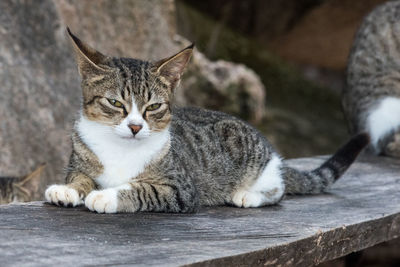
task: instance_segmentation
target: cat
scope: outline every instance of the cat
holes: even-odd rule
[[[353,134],[359,132],[368,132],[371,137],[371,144],[367,150],[373,153],[396,157],[400,157],[400,75],[399,71],[400,65],[400,1],[395,1],[382,4],[365,17],[362,24],[355,37],[354,43],[350,54],[347,69],[347,78],[342,100],[343,108],[349,123],[350,130]]]
[[[76,56],[79,72],[82,79],[83,105],[80,117],[76,122],[72,136],[73,149],[70,159],[65,185],[51,185],[45,192],[46,201],[61,206],[75,206],[84,204],[89,210],[102,213],[149,211],[160,212],[194,212],[201,206],[229,205],[246,208],[277,204],[285,194],[313,194],[322,192],[342,175],[369,141],[369,136],[363,133],[354,137],[330,159],[313,171],[303,172],[288,167],[267,140],[255,129],[243,121],[224,113],[192,107],[180,108],[173,107],[173,93],[192,54],[193,45],[168,58],[155,62],[105,56],[80,40],[67,28]]]
[[[39,188],[41,175],[46,165],[42,164],[30,174],[23,177],[0,177],[0,204],[7,204],[13,202],[27,202],[32,201],[35,195]]]

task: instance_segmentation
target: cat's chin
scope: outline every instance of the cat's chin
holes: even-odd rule
[[[123,140],[130,142],[138,142],[142,139],[140,139],[133,137],[122,137]]]

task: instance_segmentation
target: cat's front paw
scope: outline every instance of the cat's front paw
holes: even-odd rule
[[[383,154],[389,156],[389,157],[393,157],[400,158],[400,133],[398,133],[393,136],[393,140],[389,143],[388,143],[384,149]]]
[[[85,205],[89,210],[98,212],[99,213],[117,213],[118,199],[117,195],[119,191],[113,188],[108,188],[110,189],[101,190],[97,190],[93,191],[86,197],[85,201]]]
[[[78,191],[65,185],[50,185],[45,192],[45,197],[48,202],[56,205],[68,207],[70,206],[74,207],[78,205],[83,204],[83,200],[82,199],[79,195]]]

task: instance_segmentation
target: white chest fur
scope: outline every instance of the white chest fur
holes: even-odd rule
[[[103,188],[107,188],[119,186],[133,180],[137,175],[141,173],[151,160],[160,155],[164,147],[169,141],[169,133],[168,129],[161,132],[153,133],[145,139],[138,140],[130,139],[124,139],[118,136],[113,132],[113,128],[96,122],[91,121],[82,116],[77,125],[77,130],[83,141],[96,155],[104,167],[104,171],[100,176],[96,178],[95,182]]]

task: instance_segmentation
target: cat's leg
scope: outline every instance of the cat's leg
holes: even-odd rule
[[[55,184],[47,188],[45,195],[47,201],[56,205],[69,207],[70,206],[75,207],[75,206],[83,204],[83,199],[95,188],[95,184],[93,180],[87,176],[81,173],[72,172],[67,175],[67,184],[63,185],[59,185]]]
[[[390,140],[383,149],[383,154],[391,157],[395,157],[400,158],[400,130],[399,132],[392,134]]]
[[[400,98],[396,97],[386,97],[381,100],[375,109],[371,111],[367,119],[366,127],[371,137],[371,142],[373,149],[376,154],[382,153],[391,156],[395,156],[399,157],[399,145],[398,134],[393,134],[397,128],[397,133],[400,126]],[[384,140],[386,139],[392,139],[390,140]]]
[[[252,207],[258,207],[268,205],[272,205],[277,203],[281,200],[283,196],[285,191],[285,187],[283,179],[281,172],[281,166],[282,162],[278,155],[274,154],[271,159],[258,178],[250,184],[244,184],[237,190],[233,193],[232,198],[232,202],[235,206],[247,208]]]
[[[118,187],[92,191],[85,199],[85,205],[89,210],[101,213],[133,212],[142,211],[171,212],[192,212],[198,207],[198,199],[194,190],[170,184],[153,184],[145,182],[134,182],[122,185]]]

